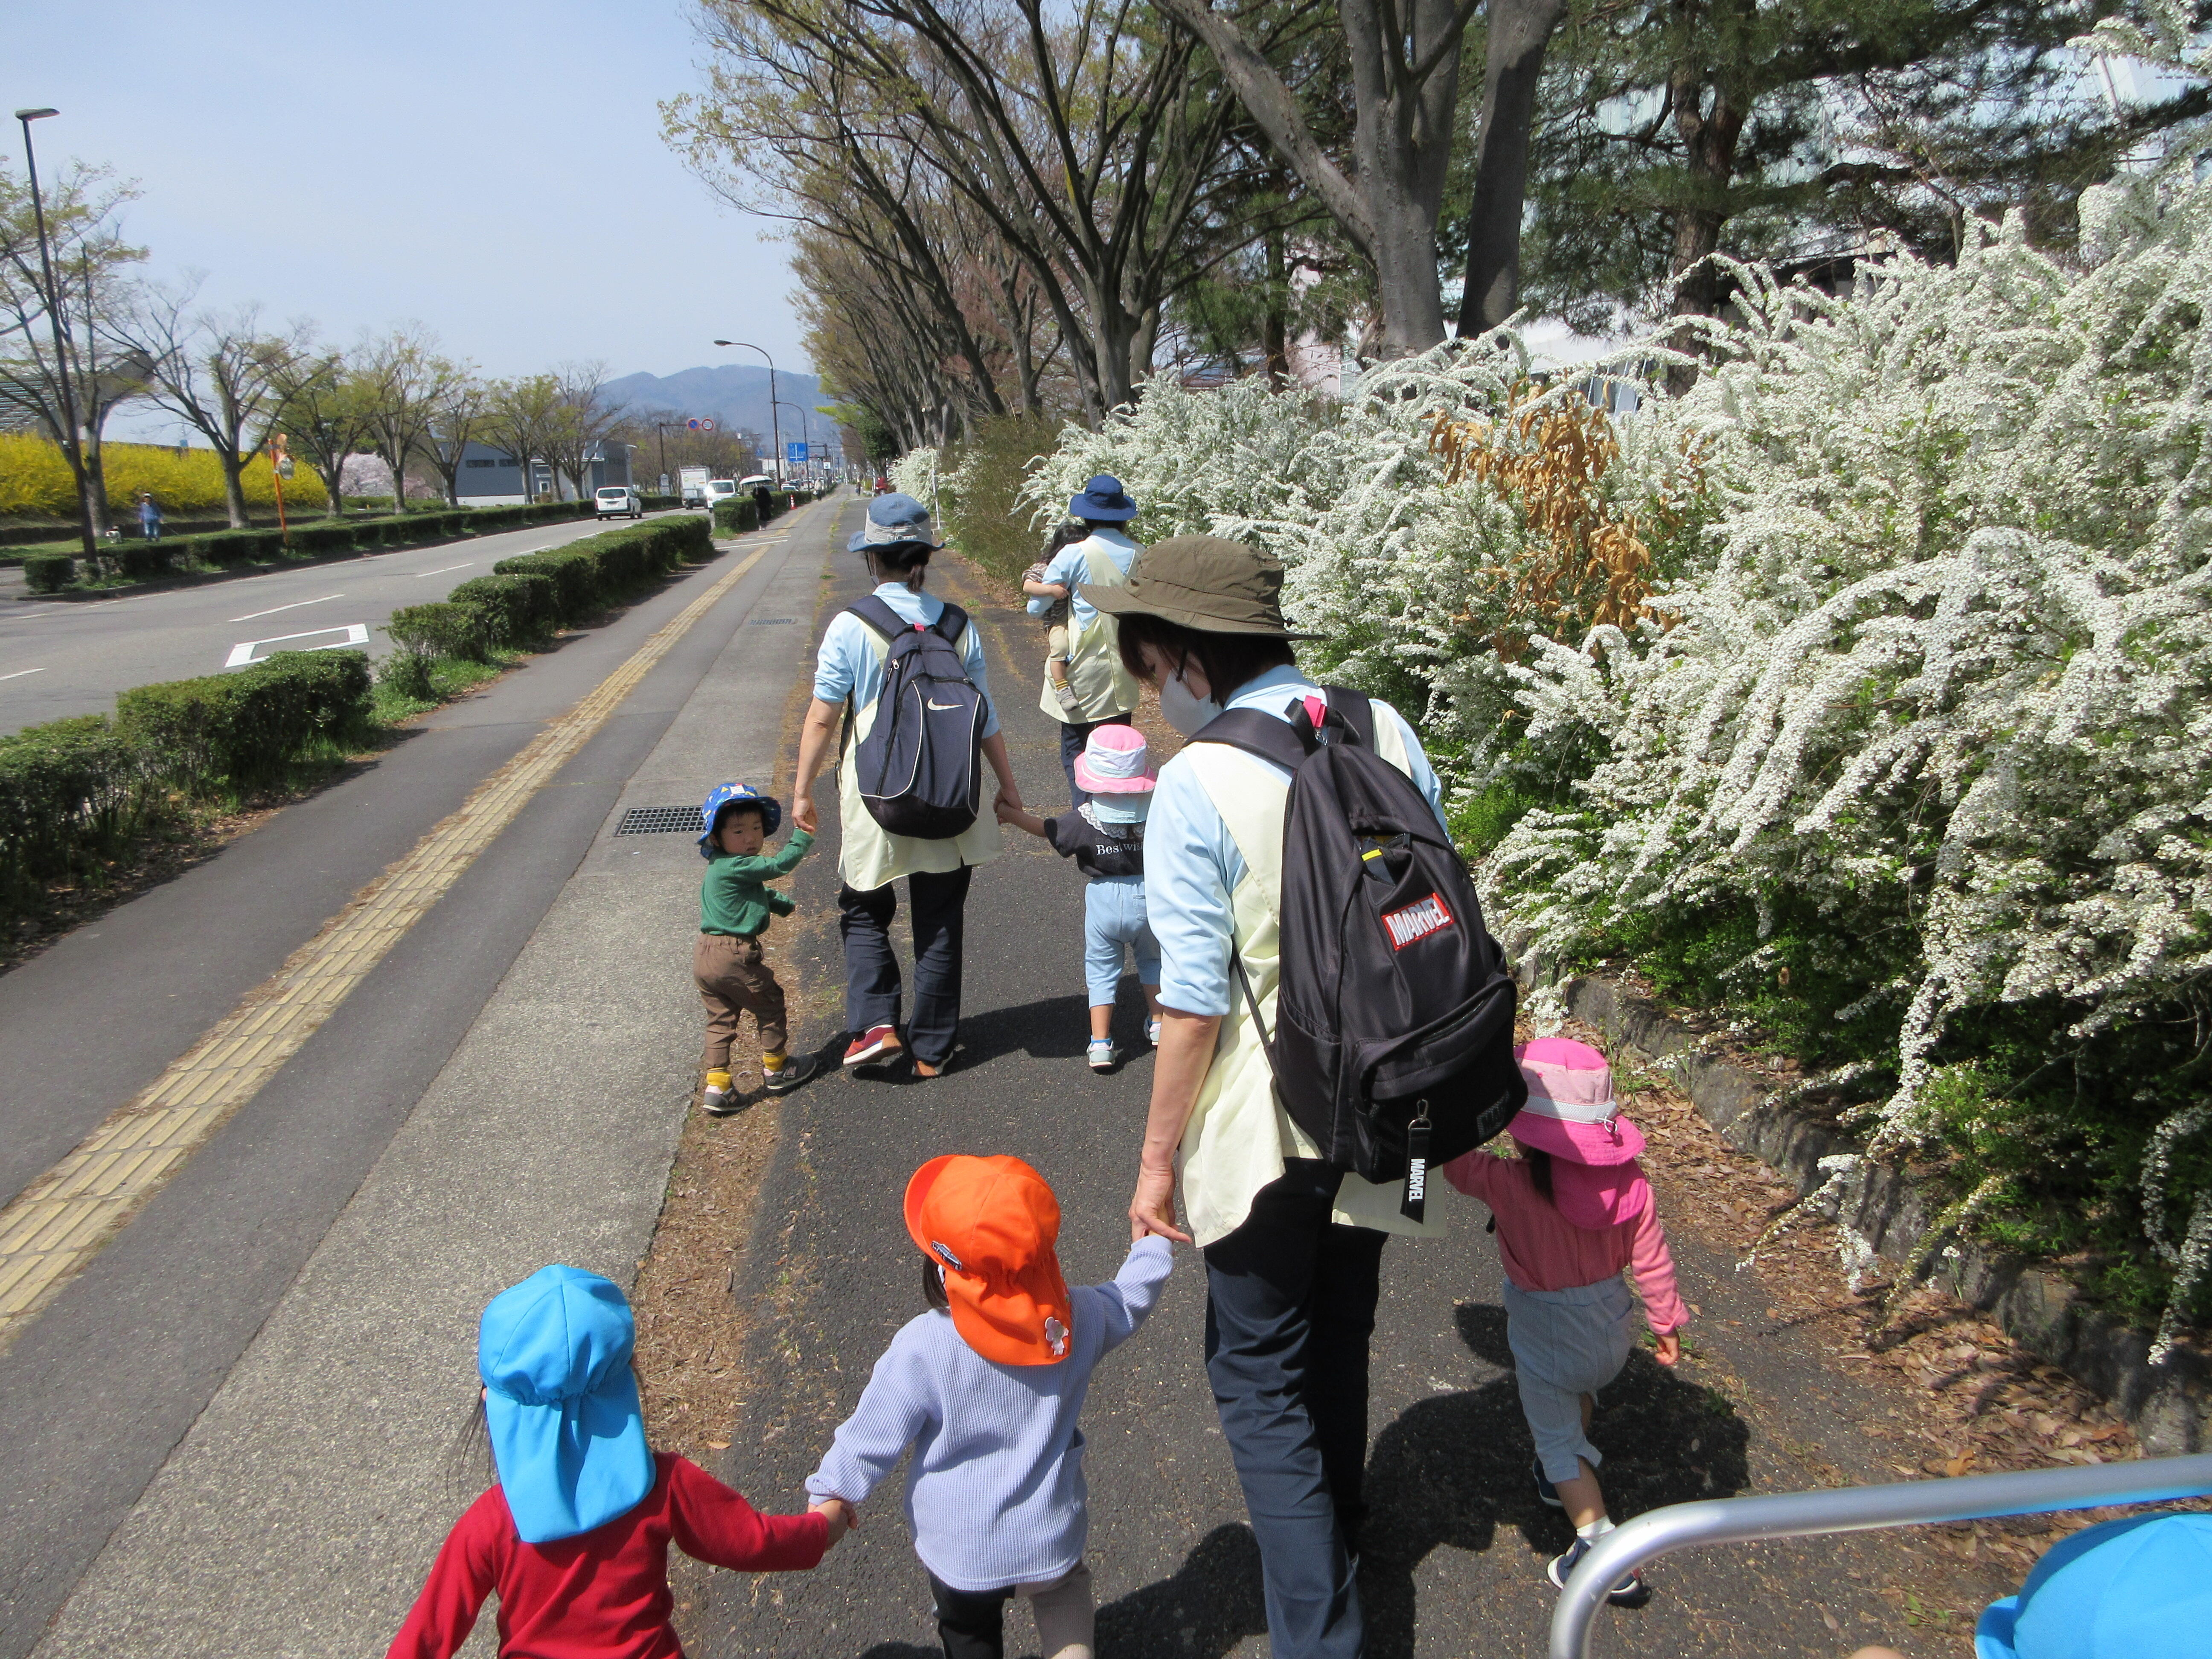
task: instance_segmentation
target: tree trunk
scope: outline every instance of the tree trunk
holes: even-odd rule
[[[1288,354],[1289,286],[1286,237],[1279,228],[1268,231],[1263,240],[1266,266],[1267,298],[1262,319],[1262,349],[1271,385],[1278,392],[1291,385],[1291,367]]]
[[[1477,144],[1474,190],[1467,223],[1468,266],[1457,327],[1461,338],[1470,338],[1503,325],[1518,307],[1519,248],[1523,217],[1530,128],[1545,52],[1565,9],[1565,0],[1490,0],[1484,91]]]
[[[229,528],[242,531],[249,526],[242,487],[243,459],[234,448],[218,446],[216,452],[223,476],[226,513]]]
[[[315,463],[313,470],[325,484],[326,491],[326,516],[335,520],[343,515],[342,493],[343,459],[341,455],[334,465],[328,466]]]
[[[1733,104],[1725,92],[1713,88],[1710,112],[1705,108],[1705,86],[1692,70],[1678,70],[1674,87],[1676,127],[1683,143],[1689,195],[1674,214],[1671,269],[1676,281],[1675,316],[1712,315],[1717,306],[1721,276],[1710,257],[1719,248],[1722,230],[1729,216],[1727,196],[1733,175],[1735,152],[1748,110]],[[1668,371],[1668,387],[1679,394],[1695,380],[1695,368],[1680,366]],[[1677,329],[1674,343],[1682,350],[1693,350],[1696,336],[1686,329]]]
[[[112,523],[105,483],[102,441],[95,431],[91,434],[83,447],[84,471],[84,505],[95,536],[105,537]]]

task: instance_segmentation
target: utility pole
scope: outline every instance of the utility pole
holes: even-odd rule
[[[718,338],[713,343],[719,346],[746,349],[758,352],[768,361],[771,380],[771,416],[773,450],[771,465],[779,482],[784,479],[780,430],[775,412],[776,395],[776,373],[772,356],[764,349],[752,343]]]
[[[55,108],[23,108],[13,112],[22,128],[28,181],[33,199],[44,285],[42,297],[47,310],[57,356],[56,367],[65,426],[63,446],[77,483],[82,546],[84,557],[95,560],[100,553],[94,532],[84,467],[82,436],[74,394],[71,360],[60,295],[55,282],[32,140],[31,122],[58,115]]]

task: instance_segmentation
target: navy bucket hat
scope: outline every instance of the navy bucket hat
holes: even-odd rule
[[[714,855],[713,842],[724,811],[733,805],[757,806],[762,810],[763,836],[773,836],[780,826],[782,814],[780,804],[775,799],[757,792],[749,784],[726,783],[717,787],[707,798],[702,806],[702,830],[696,841],[702,858],[711,860]]]
[[[898,544],[918,544],[936,550],[943,544],[935,541],[929,510],[910,495],[893,493],[875,497],[869,506],[866,525],[848,543],[848,551],[860,552],[872,548]]]
[[[493,1298],[480,1323],[478,1364],[495,1466],[518,1537],[539,1545],[586,1533],[635,1508],[651,1491],[658,1474],[643,1426],[632,1361],[635,1337],[634,1316],[620,1288],[598,1273],[553,1264]]]
[[[1068,510],[1071,517],[1098,522],[1123,522],[1133,518],[1139,510],[1136,503],[1127,495],[1120,480],[1109,475],[1097,475],[1088,482],[1082,491],[1071,499]]]

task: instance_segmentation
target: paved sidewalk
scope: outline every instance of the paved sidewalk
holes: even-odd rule
[[[698,625],[726,633],[706,672],[648,677],[616,719],[656,722],[659,737],[641,755],[595,740],[544,792],[589,805],[596,829],[550,907],[351,1194],[252,1340],[82,1581],[36,1651],[40,1655],[372,1655],[387,1644],[465,1495],[447,1480],[446,1450],[474,1397],[474,1322],[489,1297],[549,1261],[568,1261],[627,1281],[648,1243],[695,1074],[699,1021],[688,971],[700,864],[690,836],[611,836],[626,806],[696,804],[702,780],[766,773],[781,746],[786,690],[805,667],[805,627],[775,619],[811,615],[838,504],[824,503],[783,523],[785,551]],[[295,1063],[313,1061],[321,1033]]]

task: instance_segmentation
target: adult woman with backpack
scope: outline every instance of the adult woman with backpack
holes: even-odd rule
[[[1271,1649],[1281,1659],[1352,1659],[1364,1639],[1355,1578],[1366,1443],[1368,1355],[1386,1236],[1437,1231],[1423,1210],[1426,1161],[1454,1155],[1503,1127],[1510,1093],[1512,990],[1443,824],[1439,785],[1412,726],[1386,703],[1312,684],[1297,670],[1280,607],[1281,565],[1257,549],[1202,535],[1170,538],[1148,549],[1127,584],[1091,596],[1119,624],[1119,650],[1129,672],[1158,691],[1163,718],[1192,742],[1160,769],[1146,838],[1149,907],[1162,957],[1163,1029],[1131,1217],[1133,1231],[1200,1245],[1208,1275],[1207,1369],[1261,1553]],[[1189,1235],[1174,1222],[1178,1174]]]
[[[1068,502],[1069,519],[1083,531],[1060,542],[1022,582],[1031,615],[1044,616],[1054,603],[1066,604],[1065,678],[1055,678],[1048,660],[1041,702],[1042,712],[1060,724],[1062,763],[1069,784],[1071,809],[1082,806],[1091,797],[1076,781],[1074,765],[1093,732],[1104,724],[1128,724],[1139,702],[1139,688],[1118,653],[1116,627],[1112,616],[1101,616],[1091,600],[1096,592],[1122,585],[1143,549],[1121,529],[1139,510],[1117,478],[1099,474]]]
[[[863,554],[877,588],[831,621],[818,647],[812,701],[802,729],[793,811],[795,824],[812,833],[817,823],[811,785],[849,719],[838,765],[841,836],[840,928],[847,965],[848,1070],[891,1065],[906,1051],[898,1033],[902,982],[890,938],[898,878],[906,878],[915,952],[914,1010],[907,1036],[916,1075],[933,1079],[951,1066],[959,1019],[965,902],[973,866],[997,854],[1000,827],[981,801],[981,762],[996,776],[998,800],[1018,810],[1023,805],[989,701],[981,641],[961,609],[923,591],[930,554],[938,550],[927,508],[903,493],[875,497],[848,550]]]

